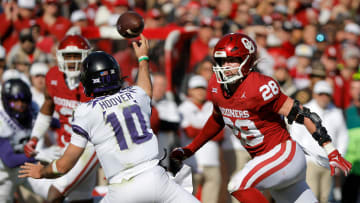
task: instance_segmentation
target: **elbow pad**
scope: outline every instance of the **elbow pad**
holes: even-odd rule
[[[310,110],[304,106],[302,110],[300,107],[300,102],[297,100],[295,100],[292,108],[290,112],[287,117],[289,125],[290,123],[291,125],[294,121],[300,124],[303,124],[304,122],[304,117],[309,117],[310,115]]]
[[[321,126],[320,128],[316,128],[316,131],[312,134],[313,138],[317,141],[320,146],[323,146],[324,143],[330,141],[332,141],[330,136],[328,135],[327,130],[323,127]]]
[[[312,112],[308,109],[310,113],[307,115],[304,116],[307,117],[314,123],[316,127],[316,131],[312,134],[313,138],[317,141],[320,146],[322,146],[324,142],[332,141],[330,136],[329,136],[325,127],[323,127],[321,123],[322,121],[318,115],[316,113]],[[304,108],[306,108],[305,106]]]
[[[316,130],[312,135],[313,137],[319,144],[321,146],[326,142],[331,141],[331,137],[328,134],[326,130],[322,125],[321,123],[322,121],[319,116],[315,113],[310,111],[310,109],[306,107],[300,108],[300,104],[299,101],[295,100],[292,108],[288,116],[287,117],[289,125],[290,123],[291,125],[294,121],[300,124],[304,124],[304,118],[306,117],[310,119],[315,125],[316,126]]]

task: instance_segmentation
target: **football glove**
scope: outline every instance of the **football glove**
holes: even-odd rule
[[[331,175],[332,177],[335,173],[335,168],[339,168],[340,169],[344,172],[345,176],[347,176],[351,169],[352,165],[352,164],[343,158],[340,154],[336,148],[335,150],[328,154],[330,168],[331,170]]]
[[[343,158],[339,152],[332,144],[333,143],[328,143],[323,146],[323,147],[327,154],[328,155],[329,163],[331,171],[331,175],[332,177],[335,173],[335,168],[338,168],[342,170],[346,176],[350,171],[352,167],[352,164]]]
[[[24,148],[24,152],[26,156],[30,158],[31,157],[35,156],[36,155],[36,151],[35,150],[38,140],[38,139],[34,137],[32,138],[25,144]]]
[[[193,152],[189,149],[185,147],[184,148],[178,147],[180,148],[176,148],[171,152],[170,157],[171,159],[179,161],[182,161],[193,155]]]

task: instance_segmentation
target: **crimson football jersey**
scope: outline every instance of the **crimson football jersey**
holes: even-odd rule
[[[57,136],[57,142],[60,147],[64,147],[66,143],[70,142],[71,134],[72,133],[71,122],[73,109],[77,106],[82,102],[88,102],[91,98],[85,96],[83,87],[81,82],[78,87],[72,90],[70,90],[66,84],[64,73],[58,70],[58,67],[52,67],[48,72],[46,76],[46,87],[49,94],[52,98],[54,102],[55,106],[55,111],[59,114],[60,128],[56,130]]]
[[[231,97],[225,97],[221,85],[217,83],[215,75],[213,75],[209,82],[208,90],[210,94],[210,98],[213,102],[220,110],[224,121],[233,131],[234,135],[240,139],[244,147],[245,147],[252,157],[265,153],[280,143],[290,138],[289,132],[287,131],[285,122],[278,113],[277,113],[287,98],[280,90],[278,83],[270,77],[261,74],[257,72],[251,72],[239,86],[235,92]]]

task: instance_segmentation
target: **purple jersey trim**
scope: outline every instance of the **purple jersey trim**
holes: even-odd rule
[[[85,137],[89,142],[90,140],[90,138],[87,132],[79,126],[77,125],[72,125],[72,128],[73,132],[74,132]]]
[[[8,138],[0,138],[0,148],[1,150],[0,157],[2,161],[7,167],[12,168],[18,167],[26,162],[36,162],[36,161],[33,157],[31,158],[26,157],[24,153],[15,153],[10,142]]]

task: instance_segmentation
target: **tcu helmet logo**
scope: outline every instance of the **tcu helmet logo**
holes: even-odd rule
[[[255,52],[255,47],[253,43],[253,42],[248,39],[244,37],[241,39],[241,41],[246,49],[248,49],[250,54]]]

